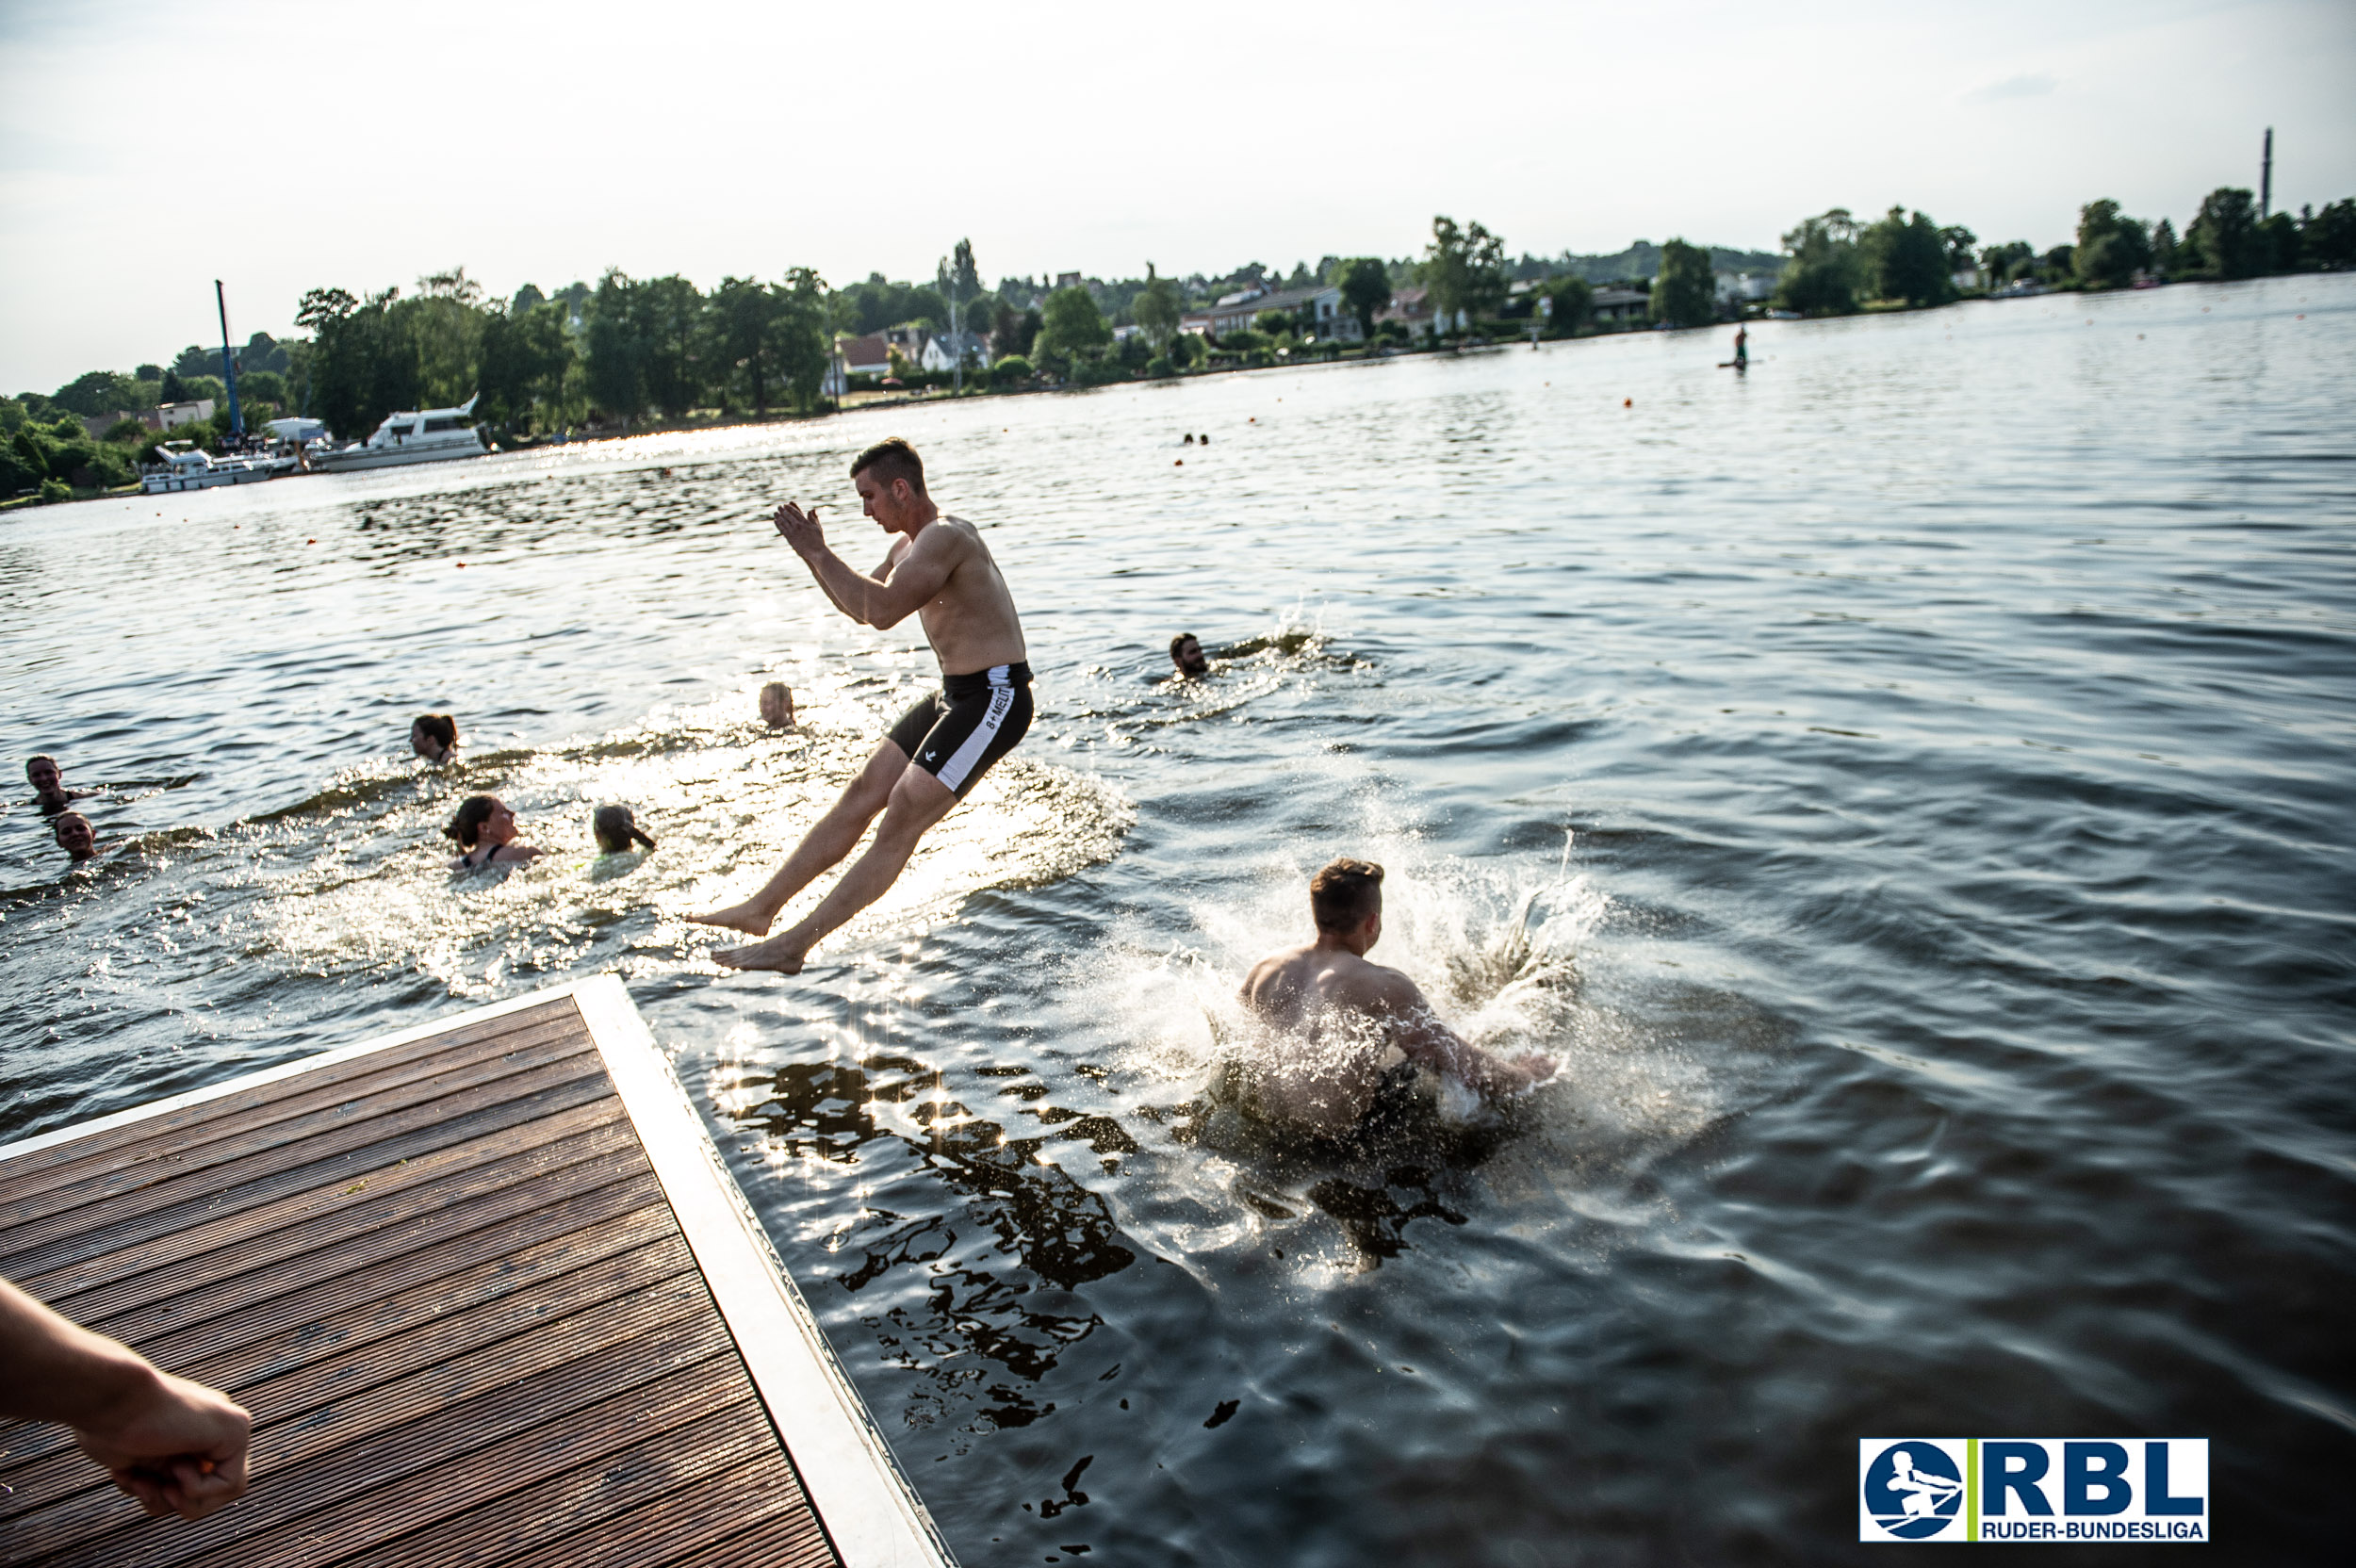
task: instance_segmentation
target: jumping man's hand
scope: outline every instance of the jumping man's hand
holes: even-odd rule
[[[807,558],[814,551],[826,547],[817,507],[812,507],[807,514],[795,503],[789,501],[779,506],[772,517],[778,533],[801,555]]]

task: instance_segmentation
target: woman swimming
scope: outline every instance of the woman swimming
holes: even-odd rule
[[[475,795],[464,801],[443,832],[465,851],[450,862],[451,871],[471,871],[494,864],[523,863],[541,856],[542,850],[518,842],[515,814],[496,796]]]
[[[458,733],[452,714],[422,713],[413,720],[409,739],[414,752],[419,757],[437,765],[448,762],[452,759],[458,739]]]

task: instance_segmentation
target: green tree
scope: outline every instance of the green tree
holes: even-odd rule
[[[2356,199],[2344,199],[2306,215],[2300,226],[2301,260],[2304,266],[2318,269],[2345,269],[2356,265]]]
[[[1654,319],[1682,328],[1708,323],[1714,316],[1714,280],[1709,252],[1674,237],[1662,246],[1661,269],[1652,286],[1650,310]]]
[[[513,307],[489,313],[484,321],[481,346],[480,381],[485,416],[508,428],[557,425],[566,377],[577,358],[573,340],[566,328],[566,311],[561,303],[541,302],[518,310]]]
[[[1991,286],[2012,282],[2021,276],[2034,265],[2036,254],[2032,246],[2023,239],[1984,248],[1980,254],[1980,265]]]
[[[1361,257],[1340,264],[1336,279],[1343,303],[1357,318],[1366,336],[1373,336],[1375,317],[1391,303],[1393,292],[1386,267],[1380,258]]]
[[[2180,259],[2180,246],[2171,221],[2163,216],[2152,225],[2148,238],[2151,269],[2155,275],[2166,277],[2174,273]]]
[[[1542,296],[1552,302],[1546,318],[1554,333],[1564,335],[1574,335],[1593,318],[1593,286],[1584,278],[1573,273],[1563,273],[1549,279],[1542,287]]]
[[[1132,316],[1157,354],[1164,351],[1177,334],[1183,315],[1183,304],[1176,290],[1168,280],[1159,277],[1153,263],[1148,261],[1145,286],[1131,302]]]
[[[626,422],[636,419],[646,408],[644,326],[637,300],[643,286],[615,268],[605,272],[588,302],[583,358],[587,394],[595,407]]]
[[[832,359],[828,293],[826,283],[814,269],[790,268],[775,292],[780,306],[770,321],[772,351],[780,383],[797,411],[808,413],[819,405]]]
[[[1780,306],[1805,315],[1819,316],[1853,313],[1857,308],[1856,295],[1861,277],[1857,247],[1857,226],[1848,209],[1837,208],[1807,220],[1781,238],[1790,257],[1775,296]]]
[[[706,300],[706,322],[717,371],[713,384],[726,408],[741,388],[750,407],[765,416],[777,379],[777,340],[774,323],[786,303],[777,292],[757,279],[727,276]]]
[[[2184,249],[2192,258],[2191,272],[2210,278],[2235,279],[2251,276],[2261,270],[2265,259],[2258,231],[2254,202],[2248,188],[2218,188],[2206,198],[2184,235]]]
[[[2116,201],[2102,199],[2083,205],[2071,262],[2072,271],[2083,286],[2099,288],[2125,287],[2136,272],[2148,269],[2153,259],[2149,237],[2140,221],[2122,216]]]
[[[1950,275],[1974,267],[1974,249],[1978,238],[1967,226],[1950,225],[1939,230],[1939,237],[1945,254],[1945,266]]]
[[[2288,211],[2277,211],[2260,221],[2258,228],[2258,253],[2262,270],[2272,272],[2287,272],[2299,270],[2300,246],[2298,223]]]
[[[1032,358],[1072,361],[1086,356],[1111,341],[1111,332],[1096,303],[1085,286],[1059,289],[1048,297],[1039,332],[1032,349]]]
[[[117,411],[131,411],[139,407],[138,386],[131,379],[117,372],[90,371],[62,386],[53,396],[53,402],[78,415],[90,417]]]
[[[339,287],[306,291],[299,306],[297,319],[313,333],[311,404],[314,413],[337,433],[349,436],[365,435],[392,412],[418,407],[419,374],[416,344],[405,314],[397,314],[400,289],[392,287],[360,301]],[[206,395],[194,378],[183,375],[180,388],[193,398]]]
[[[1503,241],[1476,221],[1462,229],[1448,217],[1435,216],[1420,276],[1434,304],[1434,331],[1452,330],[1493,311],[1504,300],[1508,287]]]
[[[1917,306],[1939,304],[1954,299],[1955,293],[1946,263],[1947,251],[1943,232],[1924,214],[1917,210],[1909,220],[1902,207],[1893,205],[1882,220],[1870,226],[1859,236],[1857,247],[1867,286],[1876,299],[1901,300]]]

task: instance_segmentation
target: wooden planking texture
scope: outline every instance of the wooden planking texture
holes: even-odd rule
[[[0,1159],[0,1275],[175,1372],[225,1389],[254,1414],[254,1485],[240,1504],[198,1524],[147,1519],[50,1425],[0,1423],[0,1564],[70,1568],[685,1568],[757,1561],[771,1568],[841,1568],[572,997],[560,996]]]

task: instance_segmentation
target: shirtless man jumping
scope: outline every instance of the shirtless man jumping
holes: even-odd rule
[[[1350,1133],[1375,1105],[1388,1048],[1396,1044],[1412,1064],[1443,1071],[1482,1094],[1498,1095],[1525,1089],[1547,1075],[1547,1063],[1534,1054],[1508,1062],[1470,1045],[1441,1022],[1414,982],[1397,971],[1364,958],[1382,934],[1381,865],[1340,858],[1318,872],[1311,882],[1312,911],[1318,934],[1312,943],[1280,950],[1257,962],[1244,982],[1239,998],[1278,1041],[1257,1080],[1261,1113],[1330,1135]]]
[[[722,966],[797,973],[813,945],[883,894],[895,882],[919,841],[1027,731],[1033,713],[1027,651],[1015,606],[985,543],[971,523],[941,514],[926,495],[921,458],[906,441],[893,437],[865,450],[851,472],[867,515],[896,538],[875,576],[860,574],[826,547],[816,513],[788,501],[773,514],[776,526],[837,608],[860,624],[886,629],[916,612],[943,672],[942,691],[919,699],[897,722],[857,777],[758,894],[739,906],[687,918],[761,938],[795,893],[850,854],[879,811],[883,818],[871,846],[806,918],[777,938],[712,954]]]

